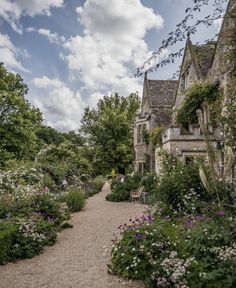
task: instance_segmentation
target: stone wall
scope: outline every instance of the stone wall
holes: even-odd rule
[[[208,79],[212,82],[218,80],[222,82],[222,85],[224,85],[224,79],[226,74],[230,71],[231,71],[234,66],[232,62],[232,38],[235,38],[236,24],[236,18],[229,17],[226,13],[226,16],[223,22],[219,36],[217,45],[213,62],[212,66],[208,74]]]
[[[155,152],[156,162],[155,170],[158,175],[160,174],[161,160],[158,155],[161,149],[176,157],[179,160],[186,163],[186,160],[196,156],[200,156],[205,157],[207,154],[204,138],[198,125],[192,125],[190,128],[191,131],[184,133],[182,132],[180,127],[171,127],[163,132],[162,139],[162,143],[163,141],[162,147],[157,147]],[[221,137],[219,129],[213,129],[212,127],[213,132],[209,137],[211,144],[216,150],[218,141],[220,141]]]

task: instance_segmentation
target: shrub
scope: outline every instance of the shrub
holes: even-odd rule
[[[172,257],[171,251],[175,251],[179,245],[181,252],[183,244],[182,240],[179,236],[179,231],[181,231],[181,227],[178,222],[174,225],[168,221],[159,220],[158,224],[150,215],[145,215],[139,218],[132,220],[122,228],[122,240],[115,240],[112,252],[112,260],[110,268],[110,272],[114,273],[118,275],[132,279],[139,279],[144,281],[148,287],[176,287],[170,285],[166,282],[166,286],[158,286],[157,284],[158,276],[162,276],[165,272],[162,266],[162,264],[166,258],[171,257],[175,258],[173,262],[179,259],[174,253]],[[186,261],[184,263],[191,260],[186,257]],[[177,284],[181,284],[180,279],[179,280]],[[176,270],[176,266],[171,268]],[[175,286],[179,288],[183,286]]]
[[[71,212],[77,212],[81,210],[85,205],[85,194],[83,190],[74,187],[70,187],[68,191],[64,193],[60,200],[66,203],[69,208]]]
[[[151,142],[154,146],[158,146],[156,145],[161,146],[162,144],[162,133],[165,129],[166,128],[159,126],[161,127],[158,127],[154,128],[150,134],[150,137],[149,138]]]
[[[81,158],[77,162],[71,150],[68,153],[66,147],[62,146],[58,148],[51,149],[52,155],[47,150],[42,153],[36,167],[31,162],[27,163],[28,167],[11,163],[11,167],[16,166],[14,170],[4,171],[0,171],[0,264],[2,264],[19,259],[32,257],[40,252],[45,245],[49,245],[54,243],[57,236],[57,232],[66,227],[71,225],[63,225],[63,221],[68,220],[70,216],[69,211],[78,211],[85,205],[85,196],[81,189],[76,189],[68,185],[68,191],[62,198],[59,193],[53,195],[52,190],[57,191],[61,191],[61,181],[64,171],[68,172],[66,176],[69,184],[81,185],[78,175],[73,174],[80,164],[86,169]],[[62,157],[67,159],[61,159],[62,161],[53,167],[53,161]],[[74,160],[73,164],[67,162],[72,161],[72,157]],[[95,185],[98,187],[98,179]],[[68,161],[69,156],[71,157]]]
[[[69,217],[69,211],[67,206],[67,202],[57,201],[53,195],[49,193],[44,193],[36,196],[33,203],[33,207],[35,212],[40,214],[47,220],[51,220],[57,224],[59,224],[63,221],[68,219]]]
[[[191,164],[193,165],[179,165],[171,174],[167,174],[162,177],[159,184],[158,188],[155,194],[155,201],[160,200],[164,202],[167,206],[179,212],[186,212],[191,213],[195,211],[199,208],[198,203],[202,201],[210,201],[211,199],[210,195],[206,191],[201,181],[199,174],[199,170],[197,165]]]
[[[40,253],[45,245],[48,245],[54,243],[56,239],[56,232],[57,230],[54,223],[52,221],[46,220],[42,216],[38,214],[34,214],[27,218],[14,218],[7,220],[2,221],[0,224],[0,264],[4,264],[10,261],[14,261],[18,259],[29,258]]]
[[[106,196],[106,200],[114,202],[126,201],[130,199],[130,192],[137,189],[140,185],[141,179],[141,175],[136,174],[132,176],[126,176],[124,181],[122,184],[121,182],[116,180],[112,182],[111,187],[111,193],[110,193]]]
[[[17,233],[17,228],[12,222],[8,221],[1,221],[0,224],[0,264],[4,264],[9,260],[10,260],[8,255],[12,248],[15,234]]]
[[[141,182],[141,186],[145,187],[144,188],[144,191],[149,193],[152,194],[156,192],[158,185],[158,181],[159,181],[158,177],[154,174],[148,174],[143,176]]]
[[[83,186],[84,186],[85,192],[87,197],[90,197],[100,192],[101,191],[103,186],[105,182],[105,179],[101,176],[97,176],[96,178],[89,180],[86,182],[85,182]]]

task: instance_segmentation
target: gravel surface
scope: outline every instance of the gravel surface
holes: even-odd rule
[[[70,222],[74,227],[71,229],[67,229],[58,235],[58,240],[54,246],[47,247],[42,254],[31,259],[22,260],[15,263],[10,263],[4,266],[0,266],[0,287],[5,288],[105,288],[138,287],[143,287],[142,283],[131,283],[107,274],[107,264],[110,260],[111,242],[114,233],[118,233],[117,227],[130,219],[130,218],[141,214],[145,207],[138,203],[113,203],[105,200],[105,196],[110,190],[109,184],[105,184],[102,192],[88,199],[86,207],[80,212],[73,214],[72,218]]]

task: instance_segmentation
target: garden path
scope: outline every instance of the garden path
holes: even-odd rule
[[[143,205],[125,202],[115,203],[105,201],[105,195],[111,190],[107,182],[103,188],[102,192],[88,199],[86,207],[80,212],[73,214],[70,223],[74,226],[73,229],[67,229],[58,235],[58,240],[54,246],[47,247],[43,253],[31,259],[22,260],[15,263],[10,263],[4,266],[0,266],[0,288],[110,288],[133,287],[144,287],[139,283],[132,283],[121,280],[114,276],[108,275],[106,266],[110,259],[111,241],[114,232],[117,233],[117,228],[120,224],[124,224],[130,218],[141,214],[145,207]]]

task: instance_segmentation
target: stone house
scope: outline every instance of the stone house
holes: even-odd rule
[[[176,111],[182,107],[185,98],[184,94],[186,90],[196,83],[207,81],[213,84],[217,82],[224,91],[224,101],[227,101],[227,88],[230,82],[230,77],[235,70],[235,66],[229,56],[232,51],[232,43],[231,38],[235,35],[236,21],[235,17],[227,17],[228,14],[236,10],[236,4],[235,0],[230,0],[227,9],[218,38],[217,42],[212,41],[202,45],[194,45],[188,36],[181,66],[179,79],[178,81],[152,80],[148,80],[145,74],[143,89],[143,96],[140,114],[136,117],[134,133],[134,146],[136,155],[135,162],[135,171],[142,171],[146,170],[160,174],[161,162],[159,155],[161,149],[173,155],[182,162],[187,163],[195,156],[206,156],[206,147],[203,135],[199,124],[189,125],[187,130],[182,128],[176,121]],[[211,125],[209,108],[207,104],[203,102],[201,110],[204,124],[207,124],[210,143],[217,149],[223,140],[222,137],[220,127]],[[156,127],[163,127],[165,128],[161,136],[163,144],[155,147],[150,143],[145,143],[145,131],[150,132]]]
[[[172,108],[174,104],[175,97],[176,91],[178,85],[178,81],[166,80],[151,80],[147,79],[147,72],[144,77],[143,94],[141,108],[140,112],[136,117],[135,121],[134,134],[135,160],[135,171],[143,172],[146,171],[155,171],[155,149],[154,145],[150,142],[148,142],[145,136],[152,131],[155,127],[162,126],[167,127],[171,122],[171,118]]]

